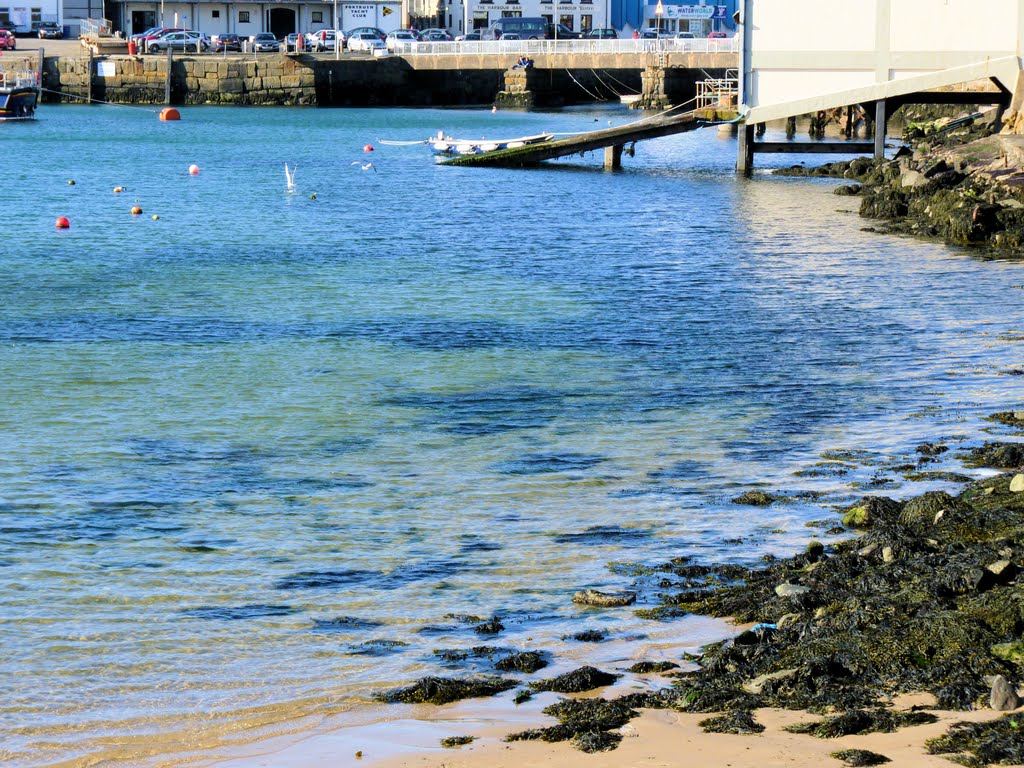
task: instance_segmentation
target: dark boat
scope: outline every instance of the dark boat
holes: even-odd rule
[[[37,77],[34,72],[26,71],[11,72],[0,69],[0,121],[29,120],[34,118],[38,95]]]

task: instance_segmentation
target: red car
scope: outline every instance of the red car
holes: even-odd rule
[[[16,50],[16,39],[13,33],[8,30],[0,30],[0,50]]]

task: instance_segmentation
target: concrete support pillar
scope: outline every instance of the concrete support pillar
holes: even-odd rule
[[[165,104],[170,106],[171,102],[172,68],[173,70],[173,48],[167,47],[165,69],[166,67],[165,92]]]
[[[876,102],[875,109],[874,146],[874,157],[877,159],[884,159],[885,141],[887,129],[887,103],[885,99],[881,99]]]
[[[749,176],[753,170],[754,142],[754,125],[744,124],[739,127],[738,138],[738,154],[736,170],[738,174]]]
[[[621,161],[623,150],[623,145],[612,145],[604,148],[604,170],[620,170],[622,165]]]

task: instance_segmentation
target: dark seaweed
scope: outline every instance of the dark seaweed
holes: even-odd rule
[[[587,691],[613,684],[618,679],[618,675],[607,673],[590,666],[585,666],[556,677],[530,683],[530,688],[535,691],[551,691],[561,693],[575,693]]]
[[[425,677],[406,687],[394,689],[375,695],[379,700],[390,703],[421,703],[444,704],[464,699],[496,695],[517,686],[517,682],[513,679],[497,677],[481,677],[462,679],[455,678]]]

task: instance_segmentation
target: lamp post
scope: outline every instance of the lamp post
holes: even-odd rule
[[[337,0],[334,0],[334,32],[335,58],[337,61],[340,57],[340,52],[341,46],[339,36],[338,7]]]
[[[464,37],[469,34],[469,4],[468,0],[462,0],[463,12],[463,35]]]
[[[662,0],[658,0],[657,4],[655,8],[655,14],[657,27],[656,32],[656,39],[660,40],[661,23],[661,18],[664,12],[664,8],[662,2]]]

